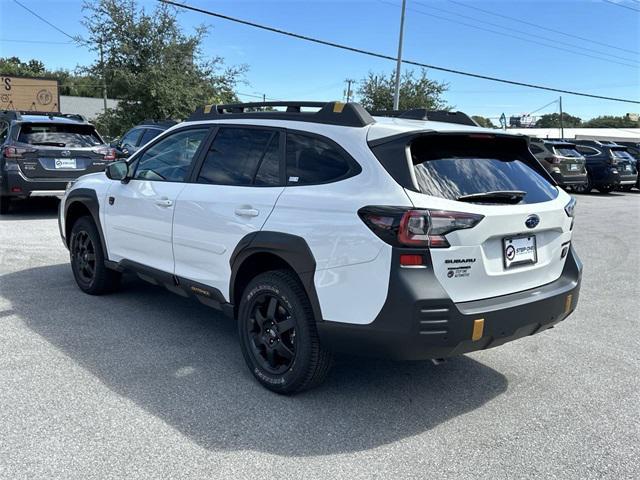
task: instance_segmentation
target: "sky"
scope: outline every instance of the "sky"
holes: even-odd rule
[[[502,0],[407,0],[403,58],[438,66],[564,89],[640,101],[640,0]],[[248,71],[238,89],[242,101],[254,101],[260,96],[281,100],[342,100],[346,86],[345,79],[361,80],[370,72],[391,72],[396,63],[307,42],[192,12],[179,13],[179,20],[185,31],[191,31],[200,24],[211,28],[203,46],[206,55],[223,57],[227,65],[247,64]],[[393,56],[397,54],[401,0],[266,0],[260,1],[182,0],[190,5],[297,33]],[[47,68],[72,68],[93,63],[96,54],[67,42],[68,38],[22,8],[12,0],[0,0],[0,57],[17,56],[24,60],[33,58],[43,61]],[[494,117],[525,114],[551,103],[535,115],[557,112],[559,94],[428,70],[429,77],[450,84],[444,98],[448,104],[471,115]],[[24,4],[70,35],[83,35],[81,0],[19,0]],[[622,115],[628,112],[640,112],[640,105],[594,99],[562,94],[564,112],[586,119],[601,115]],[[137,0],[146,9],[154,9],[155,0]]]

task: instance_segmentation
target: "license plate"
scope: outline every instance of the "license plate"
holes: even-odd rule
[[[55,169],[76,169],[76,159],[62,158],[56,158],[54,161],[54,165]]]
[[[574,171],[578,171],[580,169],[580,165],[578,164],[570,164],[569,166],[569,170]]]
[[[518,265],[533,264],[537,263],[537,254],[536,239],[535,235],[529,235],[525,236],[503,238],[503,249],[504,265],[507,269]]]
[[[631,165],[625,165],[625,171],[630,171],[632,170]]]

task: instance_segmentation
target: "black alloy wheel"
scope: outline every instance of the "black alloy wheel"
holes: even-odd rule
[[[87,231],[81,231],[77,233],[73,243],[71,253],[73,262],[75,262],[77,272],[82,281],[89,284],[94,280],[96,269],[96,258],[95,247]]]
[[[281,374],[288,370],[295,360],[296,352],[296,333],[295,322],[286,306],[274,295],[267,293],[263,293],[256,298],[250,317],[249,333],[251,342],[251,347],[254,357],[263,369],[273,374]]]

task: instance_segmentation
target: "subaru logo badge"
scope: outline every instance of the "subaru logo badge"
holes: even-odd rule
[[[540,219],[537,215],[533,214],[526,218],[525,222],[525,226],[530,229],[534,228],[539,224],[540,220]]]
[[[61,153],[62,156],[66,157],[70,156],[71,152],[68,150],[63,150]]]

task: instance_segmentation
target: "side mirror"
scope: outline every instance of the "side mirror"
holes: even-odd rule
[[[108,165],[105,172],[109,179],[122,181],[126,180],[129,171],[128,164],[123,161],[116,161]]]

